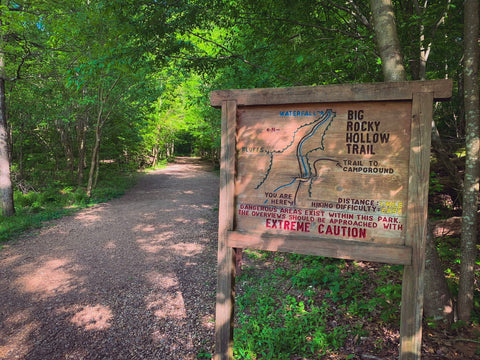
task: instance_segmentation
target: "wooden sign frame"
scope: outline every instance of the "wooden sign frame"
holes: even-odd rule
[[[447,100],[452,96],[452,80],[435,80],[386,83],[259,89],[222,90],[211,92],[211,105],[222,109],[222,141],[221,158],[216,316],[216,347],[215,360],[233,360],[233,329],[234,307],[235,253],[242,248],[289,252],[347,259],[370,261],[404,265],[402,293],[400,340],[400,360],[420,359],[423,305],[423,290],[427,220],[431,127],[433,112],[433,102]],[[263,116],[268,117],[271,113],[287,115],[310,116],[318,109],[324,109],[316,113],[326,118],[327,107],[341,108],[345,124],[345,109],[359,109],[359,104],[370,109],[380,106],[385,114],[400,106],[402,117],[408,117],[410,129],[405,129],[409,143],[398,152],[406,155],[397,162],[404,178],[402,215],[387,218],[402,224],[392,240],[382,236],[382,232],[368,231],[375,235],[371,240],[357,241],[349,230],[340,235],[324,231],[326,225],[316,224],[318,231],[312,235],[308,225],[287,221],[288,226],[279,231],[271,229],[275,220],[268,220],[268,213],[263,213],[259,219],[241,215],[240,209],[258,209],[263,207],[242,205],[244,190],[247,198],[253,193],[246,191],[245,179],[258,175],[245,176],[256,170],[249,168],[249,158],[255,158],[261,152],[271,157],[281,151],[263,148],[269,142],[261,140],[261,146],[237,148],[243,140],[270,135],[264,131],[280,131],[276,126],[259,131],[254,119],[261,124]],[[366,131],[379,127],[380,121],[363,122]],[[356,154],[363,154],[366,158],[374,152],[373,148],[356,149]],[[307,179],[305,175],[298,175],[292,182],[298,180],[297,191]],[[344,159],[353,149],[348,145],[339,151]],[[357,118],[356,110],[348,110],[348,118]],[[405,142],[400,133],[395,144],[401,146]],[[344,172],[350,160],[337,161],[337,166],[345,165]],[[361,164],[362,168],[353,171],[377,171]],[[288,199],[290,206],[295,204],[291,194],[283,194]],[[273,205],[269,210],[284,211],[288,205],[278,208]],[[340,203],[346,200],[339,198],[335,206],[347,208]],[[251,112],[261,111],[249,121]],[[294,125],[295,133],[305,126]],[[239,126],[239,119],[244,119],[246,125]],[[394,125],[390,116],[385,122]],[[371,201],[379,207],[382,201]],[[257,228],[262,226],[267,229],[263,232]],[[372,216],[376,219],[385,218],[381,216]],[[329,125],[323,125],[325,133]],[[285,231],[302,229],[307,231]],[[380,182],[386,178],[376,178]],[[250,226],[257,231],[249,231]],[[320,222],[326,219],[316,218]],[[332,217],[339,212],[332,212]],[[245,210],[244,215],[251,214]]]

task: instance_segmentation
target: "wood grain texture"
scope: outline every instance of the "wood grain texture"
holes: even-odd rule
[[[408,198],[406,245],[412,247],[412,264],[404,267],[402,290],[401,325],[400,335],[401,337],[400,360],[419,360],[421,356],[424,275],[425,263],[425,246],[427,226],[429,173],[430,158],[431,126],[433,107],[433,93],[419,93],[414,95],[412,106],[412,133],[409,169],[409,191]]]
[[[407,247],[401,246],[378,244],[371,244],[360,242],[344,240],[333,240],[326,238],[318,238],[312,241],[311,238],[299,236],[294,238],[279,235],[265,234],[261,236],[254,233],[232,231],[228,233],[228,244],[232,247],[247,247],[252,249],[287,252],[299,254],[322,256],[362,261],[370,261],[394,264],[407,265],[411,264],[411,249]]]
[[[235,142],[236,102],[231,100],[226,102],[222,107],[222,138],[221,161],[220,184],[219,223],[217,280],[215,347],[215,360],[229,360],[233,359],[233,322],[234,304],[235,296],[234,291],[235,269],[235,257],[234,250],[228,246],[227,239],[228,231],[233,229],[234,213]]]
[[[316,238],[328,235],[339,240],[351,240],[394,245],[404,245],[405,231],[405,217],[403,209],[407,207],[408,165],[410,146],[411,101],[361,102],[258,106],[237,109],[237,172],[235,182],[236,210],[235,230],[262,233],[281,233],[295,237],[297,225],[310,227],[300,235]],[[371,150],[364,153],[352,151],[356,148],[366,147]]]
[[[249,89],[227,90],[219,90],[211,92],[211,105],[215,107],[221,107],[223,101],[230,100],[237,100],[237,106],[263,105],[284,104],[296,104],[322,102],[374,101],[401,100],[411,100],[414,93],[425,92],[433,93],[434,99],[439,100],[447,99],[451,97],[452,89],[452,80],[448,79],[446,80],[416,81],[384,83],[362,84],[329,85],[323,86],[306,86],[282,88]]]
[[[229,360],[233,358],[233,323],[235,256],[235,248],[248,248],[405,265],[402,292],[400,360],[420,360],[422,322],[431,125],[434,101],[449,99],[452,93],[452,80],[434,80],[387,83],[215,91],[211,93],[211,106],[222,107],[222,142],[218,261],[218,280],[215,360]],[[382,226],[383,210],[393,211],[386,220],[396,226],[385,226],[377,233],[370,230]],[[350,123],[352,113],[360,107],[364,117],[357,125]],[[370,159],[389,171],[375,174]],[[341,224],[341,233],[329,230],[330,224]],[[370,151],[361,152],[361,144],[374,144]],[[375,142],[373,136],[389,136],[383,143]],[[387,231],[401,231],[390,237]],[[353,221],[368,221],[356,225]]]

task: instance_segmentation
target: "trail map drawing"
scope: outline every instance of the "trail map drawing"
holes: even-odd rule
[[[407,180],[409,148],[409,124],[411,113],[406,103],[361,103],[353,107],[349,104],[314,103],[291,106],[280,105],[273,107],[239,108],[237,114],[236,137],[237,161],[235,170],[236,206],[236,226],[243,231],[276,234],[298,233],[308,237],[332,237],[368,242],[382,241],[391,244],[403,244],[405,232],[405,208],[408,187],[404,185]]]
[[[283,154],[288,150],[292,151],[292,147],[296,147],[295,154],[298,165],[298,173],[292,176],[292,181],[278,186],[272,191],[275,193],[281,190],[292,189],[294,193],[292,205],[296,205],[298,195],[302,186],[308,186],[308,194],[311,198],[311,190],[313,183],[319,176],[319,168],[322,163],[330,165],[342,166],[339,161],[325,156],[319,157],[318,153],[325,150],[324,142],[326,134],[336,115],[330,108],[329,110],[317,112],[321,115],[313,121],[299,126],[293,133],[291,142],[282,149],[267,151],[269,158],[269,166],[262,181],[255,188],[260,189],[269,179],[276,156]],[[297,140],[301,133],[305,134],[301,138]],[[266,199],[265,203],[269,202]]]

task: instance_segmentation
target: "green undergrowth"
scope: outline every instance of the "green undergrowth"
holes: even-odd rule
[[[174,158],[170,159],[162,159],[158,160],[155,166],[151,166],[145,169],[144,171],[148,173],[154,171],[165,168],[168,164],[169,163],[174,161]]]
[[[379,358],[388,358],[390,349],[398,348],[398,335],[387,336],[386,334],[398,334],[400,321],[402,266],[363,262],[358,262],[327,258],[249,250],[245,250],[242,271],[237,280],[234,337],[234,359],[358,359],[360,354],[370,354]],[[459,239],[451,237],[438,240],[438,250],[445,270],[452,295],[457,297],[460,252]],[[470,329],[478,329],[480,321],[480,292],[477,287],[474,294],[474,307],[472,315],[472,326],[464,328],[461,336],[458,328],[462,324],[456,323],[449,328],[440,328],[435,333],[436,325],[426,319],[426,327],[431,338],[428,346],[433,349],[446,338],[444,332],[461,338]],[[480,257],[477,262],[475,277],[480,278]],[[469,335],[473,342],[478,342],[478,335]]]
[[[270,264],[266,267],[248,267],[248,259],[237,284],[236,311],[236,323],[234,333],[234,354],[236,359],[309,359],[330,358],[347,343],[353,344],[369,334],[368,327],[372,321],[388,324],[399,322],[399,307],[401,295],[401,267],[384,265],[370,270],[365,264],[342,260],[300,255],[247,251],[246,256],[254,257],[258,264],[258,257],[266,257],[260,261]],[[353,352],[345,358],[355,358]]]
[[[455,298],[458,296],[458,287],[460,274],[461,252],[461,239],[457,236],[445,236],[440,238],[436,239],[436,243],[440,260],[445,273],[450,292]],[[476,324],[480,324],[480,289],[478,286],[474,286],[474,290],[473,307],[471,316],[471,320]],[[480,279],[480,255],[478,255],[477,258],[474,270],[474,275],[475,279]],[[477,245],[477,255],[480,253],[480,245]]]
[[[79,210],[114,198],[123,195],[125,191],[133,186],[136,180],[136,173],[132,171],[125,172],[115,168],[111,169],[106,166],[100,173],[97,186],[92,192],[92,196],[88,198],[85,188],[78,188],[74,186],[66,185],[60,181],[53,182],[47,186],[43,186],[35,190],[24,193],[16,189],[14,193],[14,201],[16,213],[13,217],[0,217],[0,242],[2,242],[13,239],[20,234],[28,230],[44,226],[45,222],[71,214]]]

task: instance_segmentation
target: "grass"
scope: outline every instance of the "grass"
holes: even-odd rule
[[[259,270],[246,268],[239,280],[240,293],[237,297],[237,308],[234,349],[236,359],[265,359],[320,358],[327,355],[331,356],[348,342],[365,336],[364,323],[374,317],[382,317],[385,322],[398,320],[398,308],[392,307],[390,302],[400,302],[400,286],[398,282],[388,281],[391,272],[384,269],[384,275],[378,277],[379,282],[369,282],[368,271],[359,271],[355,263],[340,260],[309,256],[275,254],[273,261],[274,271]],[[376,292],[377,296],[372,299],[365,295],[366,291]],[[346,322],[337,321],[340,315],[348,317]],[[252,256],[257,260],[262,258],[255,251]]]
[[[150,172],[161,169],[165,168],[168,164],[168,163],[174,161],[171,159],[159,159],[154,167],[150,167],[145,169],[145,172]]]
[[[66,185],[59,182],[55,182],[48,186],[35,191],[31,191],[25,194],[17,190],[14,193],[14,201],[16,213],[13,217],[0,217],[0,243],[13,239],[22,233],[28,230],[44,226],[47,221],[59,218],[66,215],[72,214],[80,209],[104,202],[124,194],[126,190],[133,186],[136,180],[135,172],[123,172],[115,167],[109,167],[108,164],[102,164],[103,166],[100,172],[100,177],[98,181],[97,187],[93,190],[91,199],[87,197],[85,189]]]
[[[458,287],[460,270],[461,246],[461,239],[457,236],[446,236],[436,240],[436,243],[441,263],[442,262],[450,292],[456,297],[458,294]],[[472,314],[472,321],[480,325],[480,289],[478,286],[474,286],[474,306]],[[480,256],[477,258],[475,270],[475,278],[480,280]],[[480,245],[477,245],[477,254],[480,254]]]
[[[389,359],[398,356],[402,266],[377,264],[301,255],[244,250],[244,264],[241,275],[237,280],[234,337],[234,359],[254,360],[259,359],[355,359],[364,353],[379,358]],[[445,333],[457,337],[454,326],[450,329],[438,329],[436,341],[443,342]],[[477,328],[479,319],[473,314],[473,326]],[[476,293],[476,311],[479,307],[480,293]],[[435,349],[438,343],[431,343],[424,346]],[[454,257],[451,250],[442,253]],[[429,333],[436,330],[428,328]]]

